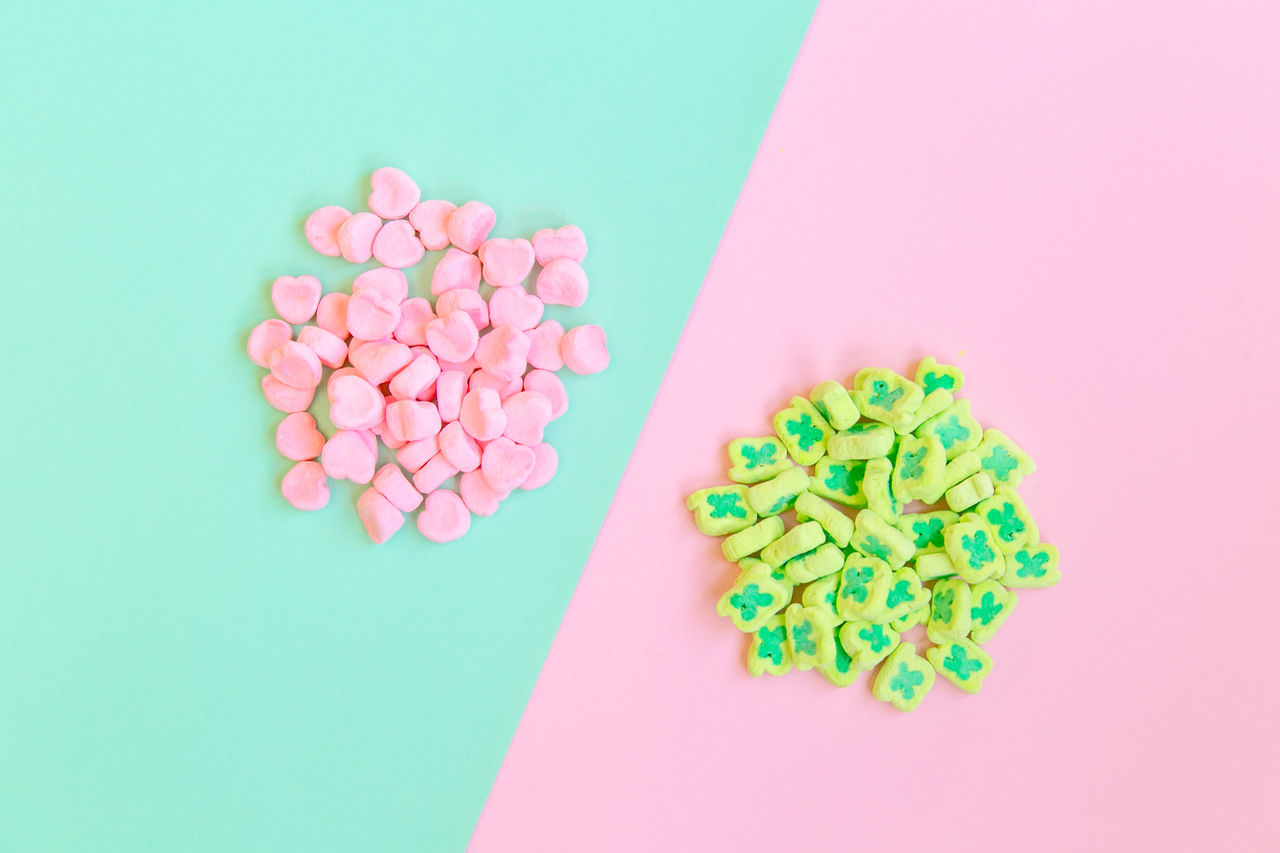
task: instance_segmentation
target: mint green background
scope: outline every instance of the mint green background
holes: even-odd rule
[[[363,5],[271,3],[10,8],[0,29],[0,169],[6,362],[0,388],[5,486],[0,511],[0,848],[11,850],[457,850],[465,845],[561,618],[806,27],[814,3],[400,4],[377,18]],[[568,379],[572,410],[548,432],[563,457],[559,477],[541,493],[517,495],[454,547],[432,546],[410,526],[381,548],[368,542],[352,510],[356,489],[336,483],[329,508],[310,515],[289,509],[276,490],[286,466],[271,444],[278,415],[261,401],[258,370],[242,354],[248,329],[269,314],[268,283],[279,273],[317,273],[328,289],[348,286],[355,268],[311,253],[301,237],[300,220],[319,204],[361,205],[368,172],[387,163],[407,169],[432,197],[486,200],[499,211],[498,235],[527,235],[540,226],[578,222],[591,240],[589,304],[563,317],[605,325],[615,361],[603,376]],[[652,592],[637,578],[637,607]]]

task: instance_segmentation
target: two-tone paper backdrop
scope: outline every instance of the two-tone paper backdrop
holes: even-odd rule
[[[834,2],[821,6],[783,92],[813,4],[441,4],[108,8],[44,7],[6,13],[0,68],[8,364],[0,387],[6,486],[0,506],[0,848],[20,850],[461,850],[488,795],[474,850],[792,850],[807,847],[999,849],[1269,849],[1279,844],[1276,707],[1266,632],[1279,588],[1268,538],[1277,518],[1271,330],[1280,271],[1279,14],[1267,3],[1089,3],[1064,5]],[[491,202],[503,237],[573,220],[591,239],[592,299],[570,319],[607,326],[615,360],[607,374],[570,381],[571,413],[552,427],[562,472],[542,493],[517,496],[457,546],[435,548],[408,528],[382,548],[367,543],[343,487],[323,513],[297,514],[279,499],[272,412],[260,400],[243,335],[270,310],[266,285],[279,273],[315,272],[329,288],[348,286],[352,272],[301,243],[300,218],[321,203],[358,204],[367,171],[388,163],[407,168],[433,197]],[[723,476],[725,440],[761,431],[789,395],[871,363],[903,368],[930,351],[964,366],[978,417],[1019,439],[1042,465],[1025,491],[1046,537],[1064,550],[1062,586],[1029,593],[992,647],[997,669],[978,698],[941,683],[917,713],[903,717],[871,700],[863,683],[839,692],[813,673],[755,682],[744,674],[742,640],[712,607],[731,574],[682,511],[683,494]],[[690,320],[655,404],[654,395],[686,317]]]

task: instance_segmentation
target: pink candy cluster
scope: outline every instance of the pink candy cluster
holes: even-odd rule
[[[531,240],[488,238],[497,218],[490,207],[474,200],[459,207],[443,200],[422,200],[418,186],[401,170],[383,167],[372,174],[368,213],[327,206],[313,212],[304,225],[307,241],[320,253],[360,264],[372,258],[382,265],[357,274],[350,293],[324,293],[315,276],[281,276],[272,284],[271,299],[280,319],[264,320],[249,335],[248,352],[254,363],[271,371],[261,381],[268,404],[287,414],[276,430],[276,448],[296,463],[281,482],[284,496],[296,508],[316,511],[329,503],[329,477],[372,485],[357,498],[357,512],[371,539],[381,544],[404,525],[404,515],[421,507],[416,526],[432,542],[453,541],[469,531],[472,515],[489,516],[514,489],[535,489],[550,481],[559,463],[556,451],[543,440],[544,428],[568,409],[567,393],[556,372],[564,366],[579,374],[595,374],[609,365],[605,334],[599,326],[584,325],[565,330],[557,321],[542,319],[545,305],[582,306],[589,286],[581,264],[588,250],[584,235],[576,226],[539,230]],[[410,296],[405,269],[418,263],[428,251],[446,250],[432,273],[430,289],[435,300]],[[326,438],[308,411],[323,380],[334,433]],[[395,452],[396,462],[377,467],[379,441]],[[537,263],[535,296],[523,285]],[[443,487],[458,475],[457,492]],[[493,289],[487,299],[481,293],[481,281]]]

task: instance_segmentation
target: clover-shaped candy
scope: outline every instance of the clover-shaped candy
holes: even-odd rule
[[[933,686],[935,678],[934,669],[926,659],[916,654],[915,646],[908,642],[901,642],[892,652],[881,667],[873,684],[873,695],[879,700],[889,702],[901,711],[910,711],[917,707]]]
[[[948,578],[937,581],[932,589],[931,610],[927,630],[927,634],[931,642],[940,644],[950,640],[962,639],[968,634],[971,626],[971,587],[960,578]]]
[[[686,501],[687,508],[693,511],[695,524],[701,533],[717,536],[731,534],[745,529],[756,522],[758,516],[747,504],[747,487],[739,485],[730,485],[699,490],[690,495]]]
[[[982,440],[975,451],[982,470],[987,472],[995,483],[1016,488],[1024,477],[1035,472],[1035,462],[1015,443],[999,430],[988,429],[983,432]]]
[[[809,483],[809,477],[803,468],[792,466],[773,478],[755,484],[746,489],[746,504],[762,517],[775,516],[792,508],[798,495],[806,490]]]
[[[740,631],[752,633],[758,630],[775,614],[781,612],[791,599],[791,586],[771,577],[771,568],[766,564],[758,562],[742,572],[731,588],[722,595],[717,604],[717,614],[729,617]]]
[[[801,602],[804,606],[820,609],[827,615],[832,626],[837,626],[845,620],[839,614],[837,607],[838,593],[841,580],[841,573],[838,568],[834,573],[818,579],[806,585],[801,596]]]
[[[1011,555],[1028,545],[1036,545],[1039,541],[1038,528],[1022,499],[1011,486],[998,486],[993,497],[987,499],[976,505],[975,512],[995,530],[997,546],[1007,555]]]
[[[792,661],[784,615],[780,613],[769,618],[766,622],[753,636],[748,651],[747,664],[748,670],[752,676],[758,677],[766,673],[777,675],[783,675],[792,668]]]
[[[829,456],[824,456],[814,467],[814,473],[810,478],[808,490],[813,494],[852,508],[861,508],[867,505],[865,494],[862,487],[866,466],[865,461],[851,460],[836,460]]]
[[[958,576],[967,583],[975,584],[994,576],[998,576],[1005,570],[1005,559],[1003,554],[996,546],[994,533],[984,521],[974,516],[966,516],[966,518],[944,530],[944,544],[945,552],[955,566]]]
[[[918,625],[927,624],[931,611],[931,601],[923,598],[923,603],[915,609],[910,611],[889,623],[893,629],[901,634]],[[924,592],[929,594],[931,600],[931,591],[925,588]]]
[[[835,657],[834,623],[825,608],[809,607],[794,603],[785,610],[785,622],[793,665],[801,671],[834,663]]]
[[[947,525],[955,523],[959,518],[958,514],[945,510],[907,514],[901,516],[896,525],[899,530],[912,541],[917,559],[920,555],[940,553],[944,551],[943,530]]]
[[[783,445],[775,435],[763,437],[747,437],[735,439],[730,442],[727,449],[730,462],[729,478],[735,482],[746,484],[752,484],[772,478],[794,466]]]
[[[969,693],[977,693],[991,669],[991,657],[977,645],[967,640],[961,639],[927,649],[926,656],[935,670],[961,689]]]
[[[861,671],[859,667],[855,666],[851,657],[838,639],[839,627],[832,631],[833,638],[834,656],[832,663],[817,668],[827,680],[837,687],[848,687],[856,681]]]
[[[864,419],[880,421],[892,427],[909,423],[924,399],[924,390],[916,383],[891,370],[880,368],[870,368],[859,371],[854,381],[853,400]]]
[[[792,399],[789,406],[776,414],[773,421],[775,431],[790,455],[800,466],[814,465],[826,452],[826,441],[835,432],[810,401],[798,396]]]
[[[822,416],[834,430],[845,430],[858,421],[860,414],[852,398],[852,394],[837,381],[824,381],[815,386],[810,395],[809,399]]]
[[[1004,586],[1014,588],[1041,588],[1055,585],[1060,579],[1058,568],[1058,552],[1055,546],[1048,544],[1041,544],[1020,549],[1008,560],[1005,573],[1000,578]]]
[[[972,587],[970,612],[972,625],[969,634],[970,640],[980,646],[990,640],[1005,621],[1009,618],[1017,604],[1017,595],[995,580],[986,580]]]
[[[940,442],[949,460],[975,448],[981,443],[983,432],[981,426],[971,414],[971,403],[967,400],[957,400],[948,408],[921,424],[916,434],[922,436],[932,436]]]
[[[903,501],[920,500],[936,492],[942,481],[947,462],[944,451],[938,441],[930,436],[919,437],[905,436],[900,439],[891,484],[894,495]]]
[[[853,548],[862,553],[885,561],[893,568],[899,568],[914,556],[915,549],[911,540],[898,529],[869,509],[858,513],[854,520],[855,532],[850,544]]]
[[[855,553],[848,557],[842,570],[837,600],[838,614],[847,621],[889,621],[882,618],[887,610],[886,601],[893,575],[892,568],[882,560]]]
[[[939,364],[933,357],[929,356],[922,359],[918,365],[915,374],[915,382],[921,386],[926,396],[940,389],[953,394],[961,389],[964,383],[964,374],[958,367]]]
[[[885,600],[886,611],[879,620],[893,622],[922,607],[931,598],[931,591],[923,587],[921,580],[915,571],[908,567],[893,571]]]
[[[838,628],[837,634],[841,645],[849,656],[854,667],[860,670],[867,670],[873,668],[892,652],[899,642],[899,633],[889,625],[856,620],[846,622]]]

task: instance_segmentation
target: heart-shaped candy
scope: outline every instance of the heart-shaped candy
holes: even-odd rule
[[[566,258],[581,264],[587,253],[587,245],[585,236],[580,228],[574,225],[567,225],[557,229],[543,228],[533,234],[532,244],[538,264],[545,266],[554,260]]]
[[[466,252],[475,252],[485,240],[496,222],[496,214],[492,208],[478,201],[469,201],[450,214],[448,226],[449,239],[452,244]]]
[[[267,319],[253,328],[248,338],[247,351],[251,360],[260,367],[267,367],[271,354],[292,339],[292,331],[289,325],[281,319]]]
[[[415,400],[395,400],[386,406],[385,415],[385,434],[396,442],[406,443],[438,435],[441,428],[441,421],[436,407],[433,403]]]
[[[469,531],[471,515],[462,500],[456,493],[446,490],[436,490],[427,495],[422,510],[417,519],[417,527],[424,537],[433,542],[444,543],[457,540]]]
[[[437,361],[429,351],[414,356],[413,360],[391,379],[389,389],[393,397],[404,400],[422,398],[427,390],[436,380],[441,372]]]
[[[362,492],[356,503],[356,511],[367,533],[374,543],[380,544],[386,541],[404,525],[404,514],[374,487]]]
[[[509,493],[522,484],[528,477],[535,466],[536,458],[534,450],[530,447],[519,445],[509,438],[499,437],[489,442],[484,448],[481,463],[481,470],[489,486],[497,493]]]
[[[316,322],[319,327],[332,333],[344,341],[350,336],[346,321],[346,317],[350,295],[343,292],[332,292],[323,296],[320,301],[316,313]]]
[[[318,510],[327,505],[330,496],[325,471],[321,464],[313,461],[299,461],[285,474],[281,486],[282,493],[289,503],[300,510]]]
[[[507,423],[507,416],[502,407],[502,401],[497,391],[491,388],[473,387],[464,395],[460,409],[459,420],[466,432],[478,441],[491,441],[502,435]]]
[[[271,285],[271,297],[273,305],[279,316],[289,323],[296,325],[308,322],[315,314],[321,295],[321,283],[313,276],[306,275],[297,277],[287,276],[279,276]]]
[[[528,240],[518,239],[490,238],[480,246],[478,254],[483,266],[483,279],[495,288],[521,284],[531,270],[534,262],[534,248]]]
[[[427,200],[416,205],[410,213],[408,219],[418,233],[420,241],[425,249],[433,251],[444,249],[449,245],[448,222],[453,212],[458,208],[450,202],[439,200]]]
[[[367,270],[356,276],[352,283],[352,295],[371,289],[379,291],[389,299],[397,303],[404,301],[408,294],[408,281],[404,272],[397,268],[383,266]]]
[[[336,233],[336,241],[343,259],[353,263],[364,263],[371,257],[373,241],[382,224],[382,220],[377,215],[367,212],[357,212],[348,217],[339,227]]]
[[[310,405],[314,396],[315,388],[297,388],[282,382],[273,375],[269,374],[262,378],[262,387],[266,400],[273,408],[288,413],[300,412],[306,410]]]
[[[323,371],[323,367],[318,356],[310,347],[299,341],[290,341],[272,353],[267,364],[273,377],[284,383],[293,387],[314,389],[319,384]]]
[[[530,347],[529,337],[521,331],[511,326],[501,325],[494,328],[480,340],[475,351],[476,360],[485,371],[500,379],[510,380],[522,377],[527,365],[527,357]]]
[[[364,430],[351,430],[339,429],[326,443],[321,454],[321,460],[325,473],[336,479],[346,479],[352,482],[362,484],[367,483],[372,479],[376,463],[376,438],[371,432]]]
[[[526,333],[530,340],[530,350],[528,356],[528,362],[531,367],[555,372],[562,368],[564,363],[560,353],[560,343],[564,333],[562,325],[554,320],[547,320]]]
[[[552,404],[547,397],[536,391],[526,390],[513,395],[503,401],[503,408],[509,420],[503,434],[508,438],[520,444],[531,446],[539,444],[542,440],[545,427],[552,419]]]
[[[588,281],[585,273],[579,263],[567,258],[561,258],[552,261],[542,269],[537,278],[535,287],[538,296],[544,303],[579,307],[586,302],[588,287]]]
[[[446,317],[455,311],[464,311],[471,317],[478,330],[486,328],[490,322],[489,307],[478,291],[466,289],[455,289],[445,293],[438,298],[436,305],[436,311],[439,317]]]
[[[368,342],[349,355],[350,362],[370,385],[378,386],[388,382],[414,358],[408,346],[392,340]]]
[[[541,320],[544,310],[544,305],[538,297],[527,292],[523,286],[517,284],[498,288],[489,298],[489,313],[490,321],[494,326],[507,325],[523,331],[533,329]]]
[[[560,345],[560,352],[565,364],[571,371],[583,375],[598,373],[606,369],[609,363],[609,354],[604,330],[599,325],[589,324],[572,328],[565,333]]]
[[[347,353],[347,344],[336,335],[318,326],[306,325],[299,332],[298,341],[314,351],[323,365],[327,367],[336,369],[342,366],[346,359]]]
[[[412,346],[426,346],[426,326],[436,316],[429,301],[423,297],[414,297],[403,301],[400,305],[400,320],[393,333],[394,337],[402,343]]]
[[[454,421],[444,425],[438,436],[441,455],[459,471],[466,472],[475,470],[480,465],[481,455],[479,446],[472,437],[468,435],[460,422]]]
[[[421,194],[418,185],[404,172],[393,167],[383,167],[374,171],[370,177],[371,191],[368,200],[369,210],[384,219],[392,220],[404,217],[418,204]]]
[[[490,516],[497,512],[501,501],[507,497],[507,493],[499,493],[491,487],[480,470],[474,470],[470,472],[464,472],[459,479],[459,491],[464,503],[473,514],[481,516]]]
[[[390,336],[400,321],[400,311],[399,302],[390,298],[379,290],[372,288],[368,288],[352,295],[348,301],[346,322],[352,337],[368,341],[376,340]]]
[[[427,346],[441,360],[453,362],[463,362],[475,352],[479,337],[477,328],[471,317],[465,311],[456,311],[445,317],[436,319],[428,323],[426,330]]]
[[[351,214],[346,209],[339,206],[330,205],[318,209],[309,215],[304,225],[304,235],[310,245],[318,252],[326,256],[335,257],[341,255],[337,242],[337,230]]]
[[[278,451],[287,458],[296,461],[314,460],[321,452],[326,439],[317,428],[314,418],[308,412],[298,412],[287,415],[277,427],[275,441]]]
[[[385,403],[384,396],[366,380],[354,373],[340,376],[332,375],[327,385],[330,421],[340,430],[367,430],[378,424],[383,418]]]
[[[421,260],[424,254],[424,248],[412,226],[407,220],[397,219],[383,225],[376,236],[372,245],[372,253],[375,259],[386,266],[399,269],[413,266]]]
[[[479,258],[474,255],[456,248],[450,248],[438,262],[432,274],[430,287],[432,295],[439,296],[452,290],[459,289],[478,290],[480,280],[481,266]]]
[[[519,485],[522,490],[532,490],[545,485],[552,479],[558,467],[558,454],[551,445],[544,442],[532,447],[535,454],[535,465],[526,480]]]

